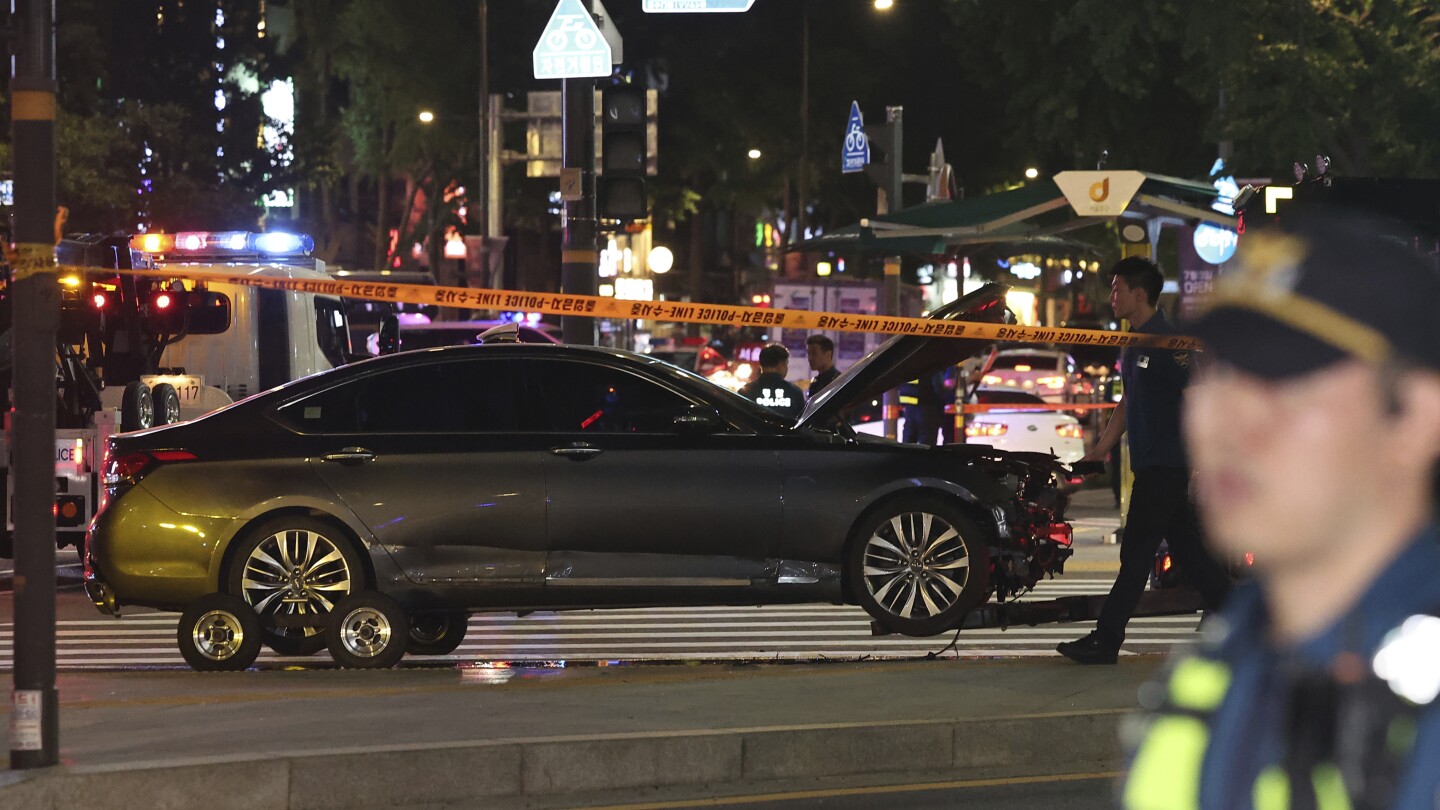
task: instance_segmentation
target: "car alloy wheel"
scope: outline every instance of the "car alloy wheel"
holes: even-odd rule
[[[325,617],[340,599],[363,586],[359,561],[348,542],[335,527],[314,519],[292,518],[263,526],[237,550],[237,561],[232,570],[232,591],[241,595],[262,617],[264,642],[281,655],[312,655],[325,647],[323,632]]]
[[[865,522],[850,554],[851,583],[860,604],[887,629],[909,635],[931,635],[954,628],[966,612],[984,598],[988,571],[988,554],[975,524],[950,506],[919,500],[898,504]]]

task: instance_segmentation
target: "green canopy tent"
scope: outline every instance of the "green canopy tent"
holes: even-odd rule
[[[1058,248],[1057,235],[1119,219],[1141,223],[1158,217],[1205,222],[1234,229],[1237,217],[1212,208],[1218,197],[1214,186],[1204,183],[1134,171],[1098,171],[1094,172],[1067,172],[1010,190],[974,198],[929,202],[880,217],[862,219],[859,223],[786,247],[789,252],[832,252],[843,255],[941,255],[963,246],[1008,242],[1033,250],[1049,244]]]

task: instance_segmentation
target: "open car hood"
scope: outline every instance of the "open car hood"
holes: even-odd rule
[[[824,426],[858,404],[874,399],[885,391],[958,363],[987,349],[995,341],[977,338],[958,338],[896,335],[854,364],[809,403],[797,423],[797,427]],[[1013,316],[1005,306],[1006,285],[992,283],[931,313],[929,320],[963,322],[1014,323]]]

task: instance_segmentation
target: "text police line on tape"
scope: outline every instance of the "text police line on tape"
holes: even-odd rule
[[[390,302],[491,310],[520,310],[550,314],[742,326],[769,326],[797,329],[979,339],[1023,343],[1051,343],[1110,347],[1151,346],[1173,350],[1199,349],[1199,343],[1190,337],[1064,328],[1050,328],[970,322],[939,321],[916,317],[882,316],[663,301],[629,300],[598,296],[359,281],[297,279],[205,273],[205,282]],[[166,270],[123,270],[117,272],[166,279],[188,278],[182,271]],[[87,268],[73,267],[66,270],[83,273]]]

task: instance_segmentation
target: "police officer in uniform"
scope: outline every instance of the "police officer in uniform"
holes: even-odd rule
[[[761,374],[740,390],[741,395],[792,419],[798,419],[804,409],[805,400],[803,392],[795,385],[787,381],[789,350],[779,343],[771,343],[762,348],[758,357]]]
[[[1189,379],[1190,353],[1140,346],[1127,348],[1120,359],[1124,394],[1096,445],[1081,461],[1104,461],[1123,434],[1128,434],[1131,467],[1135,478],[1122,542],[1120,569],[1100,613],[1095,631],[1081,639],[1057,645],[1057,651],[1082,664],[1115,664],[1128,624],[1147,582],[1161,540],[1166,540],[1180,573],[1199,590],[1208,607],[1218,607],[1229,587],[1229,575],[1205,550],[1199,523],[1189,496],[1190,473],[1182,444],[1179,412]],[[1112,270],[1111,306],[1117,317],[1127,319],[1135,333],[1154,335],[1175,334],[1175,329],[1157,305],[1164,279],[1156,264],[1138,256],[1120,260]]]
[[[1251,231],[1241,241],[1236,265],[1218,285],[1208,310],[1187,330],[1205,343],[1207,360],[1186,400],[1185,431],[1197,482],[1197,499],[1213,543],[1229,555],[1253,554],[1253,580],[1238,587],[1221,613],[1206,621],[1200,650],[1175,662],[1167,683],[1142,690],[1152,714],[1132,735],[1133,760],[1121,794],[1124,807],[1136,810],[1248,808],[1387,808],[1433,810],[1440,805],[1440,542],[1431,480],[1440,457],[1440,336],[1434,309],[1440,301],[1440,272],[1409,249],[1332,215],[1327,219]]]

